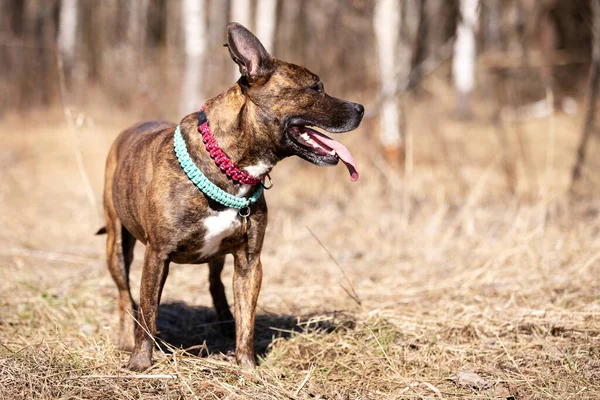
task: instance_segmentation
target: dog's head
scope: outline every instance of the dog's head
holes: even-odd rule
[[[238,82],[244,94],[247,107],[252,107],[255,120],[265,129],[257,134],[266,135],[265,139],[279,158],[296,155],[317,165],[336,165],[340,159],[346,164],[353,180],[357,180],[358,176],[353,158],[344,146],[325,135],[311,128],[319,128],[330,133],[337,133],[349,131],[358,127],[364,115],[364,109],[362,105],[332,97],[325,93],[324,86],[319,77],[305,68],[279,60],[271,56],[257,38],[239,23],[228,23],[227,28],[227,45],[233,61],[238,65],[242,76]]]

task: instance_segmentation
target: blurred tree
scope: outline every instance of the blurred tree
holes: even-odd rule
[[[427,50],[429,31],[429,25],[427,15],[427,0],[416,0],[416,13],[418,17],[418,25],[416,31],[416,38],[413,46],[411,60],[411,71],[409,85],[409,89],[419,89],[423,73],[422,65],[427,57]]]
[[[379,93],[381,100],[380,140],[384,150],[387,160],[395,165],[403,155],[402,138],[399,110],[400,105],[397,99],[397,94],[399,86],[398,50],[400,33],[400,4],[398,0],[379,0],[376,5],[374,17],[374,24],[377,47],[379,74]]]
[[[252,30],[255,28],[252,25],[252,5],[250,1],[246,0],[230,0],[231,4],[230,9],[231,22],[237,22]]]
[[[458,95],[458,101],[457,110],[460,115],[465,117],[469,116],[471,112],[469,102],[469,97],[475,86],[475,68],[476,48],[475,31],[477,26],[479,11],[479,0],[460,0],[460,21],[457,28],[452,68],[453,81]]]
[[[24,30],[25,2],[21,0],[6,0],[3,2],[2,23],[2,27],[9,27],[8,31],[17,36],[23,34]]]
[[[255,31],[256,35],[262,43],[268,52],[272,53],[274,49],[275,34],[276,28],[277,4],[278,4],[277,0],[258,0],[257,4],[255,24]]]
[[[503,47],[502,24],[502,16],[503,2],[499,0],[494,1],[488,1],[481,4],[484,24],[485,28],[484,35],[484,44],[487,51],[501,51]]]
[[[586,114],[581,139],[578,148],[576,161],[572,171],[571,188],[579,180],[582,174],[581,172],[585,159],[588,144],[591,134],[595,129],[595,114],[597,106],[598,90],[598,86],[600,78],[600,0],[591,0],[593,19],[593,42],[592,61],[589,73],[587,93],[587,103],[585,112]]]
[[[301,37],[304,37],[303,9],[306,5],[306,1],[285,1],[278,9],[278,17],[277,36],[278,40],[274,44],[275,47],[273,55],[282,59],[289,60],[292,62],[302,63]]]
[[[377,96],[381,99],[381,107],[371,107],[371,113],[381,112],[382,130],[381,143],[398,157],[402,154],[403,121],[399,99],[407,89],[418,87],[427,75],[451,56],[453,38],[457,35],[454,80],[463,107],[474,84],[475,32],[467,14],[459,17],[459,7],[478,20],[477,3],[481,9],[481,39],[478,43],[479,53],[495,50],[504,63],[502,83],[513,82],[514,95],[507,96],[507,101],[523,102],[528,91],[539,100],[541,82],[537,67],[520,65],[519,55],[526,53],[527,44],[534,50],[549,50],[542,75],[547,82],[558,80],[555,75],[564,70],[561,80],[569,79],[568,88],[576,88],[579,76],[568,68],[555,66],[553,49],[588,49],[591,35],[585,23],[589,15],[589,0],[498,0],[486,2],[475,0],[320,0],[287,1],[267,0],[200,0],[201,17],[186,14],[184,0],[0,0],[0,90],[8,95],[0,99],[0,107],[22,109],[51,104],[57,99],[57,50],[62,55],[67,76],[77,80],[68,85],[72,103],[82,104],[104,98],[118,107],[138,107],[164,115],[178,114],[184,103],[193,102],[195,107],[240,76],[223,47],[225,22],[236,20],[253,30],[275,56],[306,66],[320,75],[327,84],[328,91],[339,96],[351,96],[368,104]],[[193,86],[182,82],[198,81],[196,100],[191,100],[184,90]],[[200,37],[188,32],[189,19],[199,20]],[[193,69],[190,64],[197,53],[211,54]],[[523,79],[525,70],[536,79]],[[537,21],[535,29],[529,28],[532,18]],[[379,60],[379,68],[373,65],[374,60]],[[391,7],[397,11],[383,12]]]
[[[208,99],[223,91],[223,85],[229,85],[239,77],[232,77],[231,70],[233,64],[230,58],[227,50],[223,45],[225,42],[225,27],[229,20],[228,2],[221,0],[210,0],[208,16],[206,52],[207,56],[205,62],[206,70],[204,81],[205,90],[204,91]]]
[[[201,78],[204,72],[203,67],[206,38],[205,9],[205,0],[183,0],[182,7],[182,24],[184,29],[185,51],[185,62],[184,77],[182,81],[182,93],[180,107],[180,115],[185,115],[199,108],[204,100],[204,96],[202,92]]]
[[[77,37],[77,28],[78,0],[62,0],[61,4],[59,22],[58,36],[57,40],[58,48],[62,57],[66,76],[68,81],[71,75],[75,61]]]
[[[183,45],[184,40],[183,31],[181,27],[183,19],[182,12],[182,2],[167,1],[166,8],[166,16],[165,20],[166,28],[165,27],[166,35],[167,59],[170,60],[176,59],[180,56],[184,46]]]
[[[233,22],[237,22],[241,24],[250,30],[254,30],[254,27],[252,25],[252,11],[251,2],[247,0],[231,0],[230,13],[232,23]],[[236,81],[240,77],[239,68],[237,65],[233,64],[233,76]]]
[[[133,53],[143,54],[142,50],[145,48],[147,35],[148,35],[148,24],[149,0],[130,0],[128,3],[128,11],[129,15],[127,29],[127,39],[130,46],[132,46],[131,51]]]
[[[23,34],[24,26],[24,2],[19,0],[6,0],[0,3],[0,23],[1,31],[0,52],[2,52],[0,59],[0,71],[5,71],[0,76],[0,93],[6,94],[0,97],[0,116],[6,111],[12,108],[22,108],[21,96],[13,90],[14,84],[20,77],[17,72],[20,59],[17,55],[17,48],[10,45],[18,41]]]

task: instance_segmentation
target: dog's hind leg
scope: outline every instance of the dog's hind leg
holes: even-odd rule
[[[115,214],[113,218],[107,219],[107,264],[112,277],[117,286],[119,293],[119,337],[118,346],[120,350],[132,351],[133,346],[135,320],[135,305],[130,293],[129,276],[130,267],[133,260],[133,251],[136,239],[122,226],[121,222]],[[107,214],[112,214],[108,210]]]
[[[131,296],[129,281],[129,275],[130,269],[134,256],[134,248],[136,241],[135,237],[124,227],[122,227],[122,244],[124,264],[124,268],[122,272],[122,276],[125,282],[125,288],[122,290],[119,286],[119,297],[120,319],[123,320],[120,327],[119,347],[123,350],[132,351],[134,336],[136,311],[137,307]]]
[[[228,324],[222,325],[224,333],[233,335],[233,316],[230,310],[226,296],[224,286],[221,279],[221,274],[224,266],[225,256],[213,257],[209,262],[209,277],[210,291],[217,316],[217,321]]]
[[[133,250],[135,243],[135,238],[124,228],[113,203],[113,188],[115,171],[117,163],[116,148],[114,144],[109,153],[107,161],[104,189],[104,213],[106,224],[107,244],[106,242],[107,264],[108,268],[119,292],[119,338],[118,345],[119,349],[130,351],[133,347],[135,316],[135,305],[131,296],[129,282],[129,271],[133,256]]]

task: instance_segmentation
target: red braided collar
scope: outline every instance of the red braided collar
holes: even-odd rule
[[[204,105],[200,110],[198,118],[198,131],[202,134],[202,139],[208,152],[215,162],[226,175],[233,180],[240,183],[250,185],[255,185],[261,182],[263,178],[257,178],[240,169],[231,160],[222,150],[219,146],[216,140],[212,135],[206,115],[204,112]]]

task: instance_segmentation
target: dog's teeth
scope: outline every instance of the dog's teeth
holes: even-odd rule
[[[302,138],[307,141],[311,140],[310,139],[310,137],[307,133],[303,133],[301,136],[301,138]]]
[[[336,154],[335,150],[332,150],[328,153],[333,156],[334,155]]]

